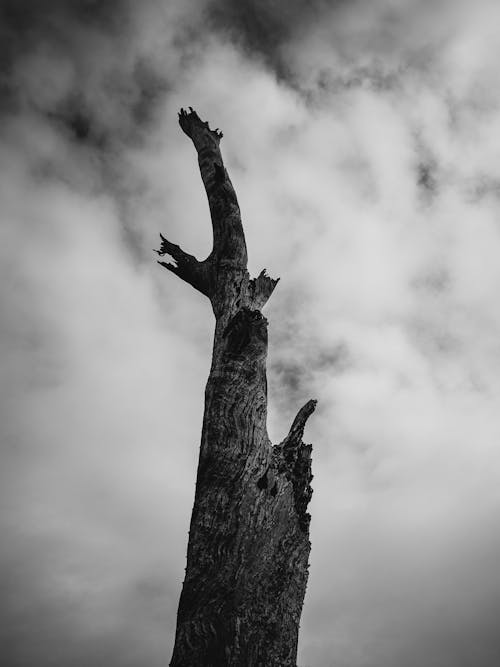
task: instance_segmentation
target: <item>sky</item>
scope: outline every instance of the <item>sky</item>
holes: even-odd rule
[[[193,147],[177,126],[177,110],[189,104],[224,133],[223,155],[241,204],[252,275],[265,268],[281,281],[264,311],[269,321],[269,434],[274,443],[284,438],[299,407],[311,397],[320,401],[304,437],[314,445],[310,576],[300,631],[298,667],[497,667],[500,654],[500,532],[500,300],[500,39],[500,5],[490,0],[310,0],[187,0],[165,1],[3,0],[0,4],[0,406],[0,651],[5,667],[165,666],[170,659],[193,498],[205,384],[210,364],[213,318],[207,299],[155,263],[160,232],[202,260],[211,250],[209,214]]]

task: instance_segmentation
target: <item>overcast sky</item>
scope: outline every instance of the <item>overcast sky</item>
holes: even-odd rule
[[[2,664],[8,667],[166,667],[170,658],[193,497],[205,383],[210,363],[213,317],[206,299],[154,263],[159,231],[201,259],[211,251],[209,214],[193,147],[177,126],[177,109],[190,104],[224,134],[222,152],[240,200],[253,275],[264,267],[281,281],[265,311],[270,322],[269,377],[269,433],[273,442],[281,441],[302,402],[318,397],[318,410],[308,424],[305,439],[314,444],[311,571],[300,635],[300,667],[498,667],[500,652],[500,298],[500,6],[491,0],[286,0],[1,1],[0,6],[0,202],[1,452],[0,633]]]

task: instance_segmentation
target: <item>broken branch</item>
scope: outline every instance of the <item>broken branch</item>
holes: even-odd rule
[[[248,290],[248,295],[249,307],[253,309],[261,309],[266,303],[273,292],[280,278],[273,279],[266,274],[266,269],[263,269],[257,278],[254,278],[249,281]]]
[[[283,442],[284,448],[298,447],[301,443],[305,426],[308,419],[315,409],[317,404],[317,400],[311,399],[299,410],[294,420],[288,435]]]
[[[193,256],[183,251],[178,245],[174,244],[167,239],[160,233],[161,241],[161,248],[155,251],[159,256],[170,255],[176,263],[158,261],[159,264],[193,286],[196,289],[207,296],[211,296],[209,288],[210,283],[209,276],[209,269],[206,262],[200,262]]]

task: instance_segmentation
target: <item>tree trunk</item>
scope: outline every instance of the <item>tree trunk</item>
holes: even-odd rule
[[[179,112],[179,125],[193,142],[198,154],[200,170],[209,201],[214,237],[213,249],[207,259],[200,262],[163,237],[159,255],[170,255],[175,263],[159,263],[210,298],[216,320],[212,364],[205,394],[205,407],[195,497],[190,527],[186,573],[179,604],[176,635],[171,667],[274,667],[295,667],[299,624],[308,575],[310,515],[306,511],[311,495],[311,446],[302,442],[304,427],[317,402],[311,400],[299,411],[287,436],[279,445],[272,446],[267,434],[267,384],[266,380],[267,322],[261,311],[277,284],[263,270],[256,279],[250,279],[247,269],[247,251],[237,198],[221,157],[219,146],[222,133],[212,130],[191,110]]]

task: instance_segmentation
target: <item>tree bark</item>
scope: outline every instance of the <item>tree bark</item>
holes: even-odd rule
[[[281,443],[272,447],[267,432],[267,383],[266,379],[267,321],[260,311],[278,283],[264,272],[251,280],[247,270],[247,251],[237,198],[218,148],[223,133],[211,130],[192,109],[179,113],[179,124],[197,150],[201,175],[208,197],[213,229],[213,251],[201,262],[163,237],[159,255],[170,255],[175,263],[159,263],[210,298],[216,320],[212,363],[205,393],[205,407],[194,504],[190,527],[186,572],[178,609],[176,638],[170,667],[295,667],[299,624],[307,582],[310,545],[307,506],[311,496],[311,446],[301,442],[305,423],[317,404],[312,399],[300,409],[287,436]]]

